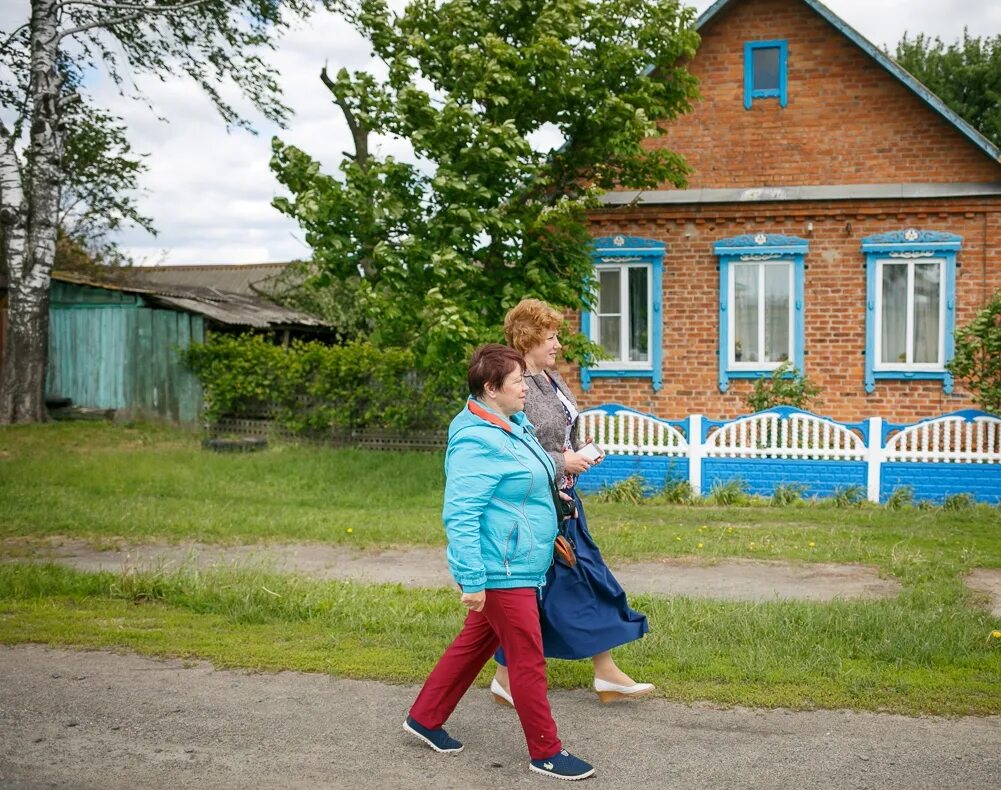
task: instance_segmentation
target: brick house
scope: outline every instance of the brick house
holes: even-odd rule
[[[690,113],[665,126],[663,136],[649,141],[683,154],[692,168],[687,189],[610,193],[591,218],[600,292],[595,311],[581,315],[581,328],[614,356],[591,369],[572,371],[584,406],[616,402],[669,419],[696,413],[727,419],[747,412],[744,400],[754,383],[788,358],[822,387],[818,411],[845,422],[876,415],[899,423],[968,407],[972,404],[945,371],[955,327],[967,322],[1001,284],[1001,153],[898,65],[816,0],[718,0],[696,22],[703,42],[690,67],[699,80],[702,98]]]

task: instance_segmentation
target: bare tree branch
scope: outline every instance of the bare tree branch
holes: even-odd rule
[[[151,14],[168,13],[188,9],[208,2],[208,0],[193,0],[189,2],[169,7],[157,8],[141,6],[113,5],[102,6],[111,9],[126,9],[131,8],[142,9],[134,13],[107,20],[101,20],[67,29],[56,34],[58,40],[84,32],[91,29],[100,28],[108,28],[144,17]],[[87,5],[97,5],[88,1]]]
[[[368,145],[369,130],[362,125],[354,115],[346,101],[338,95],[335,83],[329,78],[325,65],[321,70],[320,76],[321,80],[333,96],[336,104],[341,108],[352,135],[355,147],[355,154],[352,158],[363,170],[367,170],[367,163],[369,158]]]
[[[142,11],[150,13],[168,13],[202,4],[209,0],[191,0],[185,3],[181,3],[171,6],[162,6],[128,3],[106,3],[93,0],[67,0],[56,5],[60,9],[73,5],[81,5],[115,11]]]
[[[26,22],[14,30],[0,46],[0,53],[1,55],[19,33],[30,26],[30,22]]]

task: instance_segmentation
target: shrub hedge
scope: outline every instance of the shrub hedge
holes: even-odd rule
[[[212,422],[222,417],[268,417],[296,434],[316,433],[331,428],[379,428],[410,429],[442,427],[458,407],[456,394],[438,391],[416,372],[414,355],[407,349],[381,349],[361,340],[340,346],[330,346],[314,341],[294,341],[287,346],[277,345],[261,335],[212,335],[204,344],[194,344],[182,353],[185,362],[202,382],[205,398],[205,417]]]

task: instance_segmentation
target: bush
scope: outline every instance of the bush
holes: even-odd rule
[[[640,504],[644,501],[646,493],[646,483],[643,477],[637,476],[631,476],[610,486],[605,485],[594,495],[597,501],[605,503],[617,503]]]
[[[746,483],[737,477],[726,482],[718,481],[714,482],[707,498],[709,504],[720,506],[737,506],[750,504],[751,500],[746,491]]]
[[[676,479],[668,479],[658,497],[661,502],[672,504],[689,504],[693,502],[695,498],[690,482],[688,480]]]
[[[976,505],[976,501],[972,495],[968,493],[958,493],[946,497],[942,506],[945,511],[960,511],[973,509]]]
[[[821,389],[787,361],[774,370],[770,377],[756,380],[753,391],[748,395],[745,402],[752,412],[757,412],[778,406],[789,406],[804,410],[813,405]]]
[[[990,301],[968,324],[955,331],[955,352],[953,358],[946,364],[946,368],[971,394],[972,399],[982,410],[1001,415],[1001,290],[995,291]]]
[[[775,487],[771,500],[772,506],[787,506],[803,502],[803,495],[806,489],[806,485],[796,484],[780,484]]]
[[[835,507],[855,507],[859,506],[866,501],[866,490],[862,485],[855,485],[845,486],[836,488],[833,493],[831,498]]]
[[[897,488],[893,491],[884,506],[890,510],[899,510],[905,507],[912,505],[914,501],[913,488],[910,486],[902,486]]]
[[[288,348],[276,345],[260,335],[213,335],[205,344],[194,344],[182,353],[185,362],[199,378],[205,391],[205,417],[213,421],[225,416],[267,416],[294,433],[310,433],[335,427],[346,428],[374,427],[404,429],[442,426],[457,406],[455,398],[425,387],[414,371],[414,356],[406,349],[379,349],[369,343],[359,341],[342,346],[327,346],[317,342],[293,341]]]

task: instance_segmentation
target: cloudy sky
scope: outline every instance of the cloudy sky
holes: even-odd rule
[[[284,141],[298,146],[321,161],[327,172],[334,172],[343,152],[351,149],[350,138],[339,112],[318,80],[324,62],[330,71],[365,68],[370,62],[367,45],[339,20],[323,13],[283,38],[273,60],[281,74],[287,102],[296,111],[287,130],[278,130],[251,114],[258,136],[238,130],[229,134],[209,103],[193,85],[179,82],[141,84],[160,115],[170,119],[165,124],[145,107],[122,99],[109,87],[95,91],[96,99],[126,120],[134,150],[149,154],[141,210],[153,219],[161,234],[156,239],[141,231],[126,231],[119,240],[140,264],[246,263],[284,261],[310,255],[298,228],[269,205],[281,189],[268,169],[271,136],[277,133]],[[1001,34],[1001,1],[981,0],[825,0],[828,7],[876,45],[893,47],[905,31],[939,36],[947,42],[959,38],[965,25],[973,35]],[[13,3],[3,13],[2,28],[10,30],[11,14]],[[698,0],[694,6],[701,13],[712,0]],[[394,143],[385,143],[381,153],[394,151]],[[28,2],[20,1],[26,15]]]

